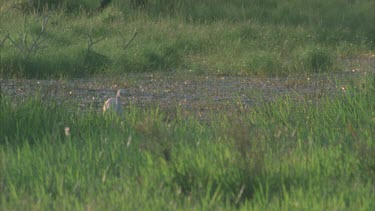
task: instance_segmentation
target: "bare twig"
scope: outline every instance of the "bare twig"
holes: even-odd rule
[[[102,35],[99,39],[95,40],[92,37],[88,32],[86,35],[88,39],[87,42],[87,51],[90,51],[92,47],[93,46],[97,43],[105,39],[107,34],[109,34],[110,31],[107,32],[102,34]]]
[[[88,40],[87,52],[88,51],[90,51],[93,45],[103,40],[104,38],[105,40],[105,36],[104,35],[100,38],[99,39],[94,41],[90,34],[87,34]]]
[[[130,44],[134,39],[138,33],[137,31],[136,31],[133,36],[127,43],[124,47],[123,49],[125,50]]]
[[[9,36],[8,35],[8,39],[12,42],[10,43],[13,43],[22,53],[24,50],[21,44],[19,43],[18,43]]]
[[[136,30],[135,32],[131,39],[124,45],[123,50],[124,50],[129,46],[136,36],[138,32]],[[125,40],[125,39],[121,32],[119,32],[123,39]]]
[[[45,41],[47,37],[45,32],[48,21],[50,16],[48,14],[43,16],[42,27],[40,32],[37,36],[31,35],[31,39],[29,39],[28,34],[27,30],[26,32],[27,20],[25,16],[24,28],[24,32],[20,33],[19,34],[19,40],[18,42],[12,38],[9,34],[6,36],[0,44],[4,44],[2,43],[8,38],[11,42],[13,44],[24,54],[24,58],[27,59],[30,57],[31,53],[35,52],[46,47],[46,45],[42,45]],[[31,44],[30,45],[29,40],[31,40]]]
[[[2,44],[7,40],[5,39],[9,39],[9,34],[7,34],[0,43],[0,46],[4,45]]]
[[[45,33],[46,26],[48,22],[49,18],[49,15],[45,15],[47,16],[43,16],[42,28],[41,31],[35,39],[33,36],[33,42],[30,47],[29,49],[28,47],[27,57],[26,57],[27,59],[34,50],[43,48],[41,44],[45,41],[46,38]],[[27,44],[27,42],[24,43]]]

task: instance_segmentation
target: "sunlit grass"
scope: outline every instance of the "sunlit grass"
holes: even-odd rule
[[[224,113],[211,116],[212,121],[202,121],[192,116],[185,117],[178,108],[173,118],[166,118],[167,113],[157,108],[144,110],[131,106],[125,109],[125,116],[119,118],[90,111],[83,113],[71,111],[71,105],[46,105],[37,97],[13,104],[7,96],[2,97],[0,119],[0,191],[1,209],[95,209],[198,209],[268,209],[272,210],[289,209],[357,209],[370,210],[374,205],[374,127],[374,89],[371,79],[349,85],[341,95],[312,102],[308,99],[296,101],[284,96],[278,100],[256,106],[235,116],[228,116]],[[71,129],[69,137],[64,132],[65,126]]]

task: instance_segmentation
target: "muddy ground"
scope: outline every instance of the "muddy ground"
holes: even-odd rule
[[[86,110],[90,108],[100,112],[105,100],[114,96],[119,88],[125,88],[128,92],[123,101],[124,106],[133,105],[143,108],[158,106],[162,109],[168,110],[179,107],[183,110],[201,114],[214,111],[227,112],[245,109],[257,104],[271,101],[286,95],[296,100],[306,100],[314,102],[325,96],[337,95],[346,92],[347,87],[354,81],[359,82],[369,77],[374,77],[375,69],[375,62],[371,61],[368,66],[359,68],[355,63],[348,65],[347,70],[340,73],[321,74],[285,77],[286,78],[262,78],[238,76],[213,76],[184,73],[158,73],[126,74],[115,78],[111,77],[94,77],[87,79],[34,80],[18,79],[0,79],[3,96],[8,96],[15,102],[21,102],[31,96],[40,95],[44,101],[58,103],[67,102],[80,110]]]

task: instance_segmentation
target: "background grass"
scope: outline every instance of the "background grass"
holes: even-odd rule
[[[28,41],[32,41],[32,35],[37,36],[41,29],[41,16],[49,11],[50,17],[46,29],[45,48],[33,53],[29,58],[25,59],[24,53],[7,40],[0,47],[0,75],[4,77],[34,77],[43,78],[52,76],[57,77],[80,77],[93,74],[131,72],[170,71],[188,71],[200,73],[261,75],[268,76],[321,72],[338,71],[346,69],[338,60],[347,57],[357,57],[373,54],[375,45],[374,7],[375,3],[369,0],[355,1],[346,1],[336,0],[327,2],[322,0],[303,2],[295,0],[287,1],[268,0],[264,1],[241,1],[208,0],[197,2],[188,0],[182,1],[150,0],[115,1],[107,8],[101,12],[96,9],[99,5],[98,1],[91,0],[81,1],[20,1],[0,0],[1,11],[0,38],[5,38],[8,34],[18,43],[20,35],[28,34]],[[95,41],[103,38],[88,51],[87,43],[90,37]],[[123,49],[136,30],[137,36],[127,49]]]
[[[222,114],[212,115],[205,123],[196,118],[181,115],[179,107],[170,119],[167,113],[157,108],[142,110],[132,106],[126,108],[125,117],[104,116],[93,111],[73,112],[70,105],[45,104],[38,96],[15,104],[6,96],[2,97],[0,119],[0,206],[2,210],[25,209],[37,210],[42,209],[91,209],[95,210],[110,209],[205,209],[263,209],[271,210],[290,209],[352,209],[371,210],[375,205],[373,200],[375,183],[374,124],[374,85],[372,80],[366,79],[354,83],[341,94],[334,97],[325,97],[318,101],[308,98],[297,102],[285,96],[274,102],[261,104],[237,116]],[[70,136],[64,134],[64,127],[70,127]]]

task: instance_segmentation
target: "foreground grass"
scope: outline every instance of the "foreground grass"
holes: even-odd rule
[[[371,210],[374,206],[375,188],[374,119],[375,115],[373,78],[347,88],[342,95],[312,103],[308,99],[297,102],[286,97],[271,103],[264,104],[230,117],[223,114],[212,116],[211,121],[202,122],[192,117],[184,117],[178,108],[173,119],[159,109],[140,110],[135,107],[127,108],[125,117],[120,119],[91,112],[84,113],[70,112],[71,106],[45,105],[37,98],[14,104],[4,95],[1,102],[0,125],[0,206],[2,210],[29,209],[33,210],[48,209],[100,210],[107,209],[135,210],[198,209],[240,209],[283,210],[298,209],[320,210],[349,209]],[[64,134],[64,127],[70,127],[70,136]]]
[[[68,5],[61,5],[60,9],[54,9],[53,5],[54,1],[40,1],[52,3],[43,14],[41,7],[26,7],[28,1],[15,1],[1,0],[0,5],[1,12],[0,33],[0,42],[8,35],[16,42],[14,44],[7,38],[0,47],[0,77],[26,77],[30,78],[63,77],[80,77],[94,74],[130,72],[168,71],[175,70],[214,74],[244,74],[269,76],[347,70],[342,58],[374,55],[375,39],[375,28],[373,22],[375,15],[372,9],[375,5],[374,1],[357,1],[350,3],[339,0],[331,1],[315,0],[308,3],[297,1],[239,1],[208,0],[199,2],[193,1],[174,1],[150,0],[143,9],[136,8],[128,1],[115,1],[101,13],[94,10],[99,1],[63,1]],[[32,46],[33,40],[41,32],[42,16],[47,13],[49,17],[43,36],[45,40],[31,53],[23,48],[18,47],[22,42]],[[138,32],[132,43],[127,46],[136,30]],[[90,37],[96,43],[89,48]]]

